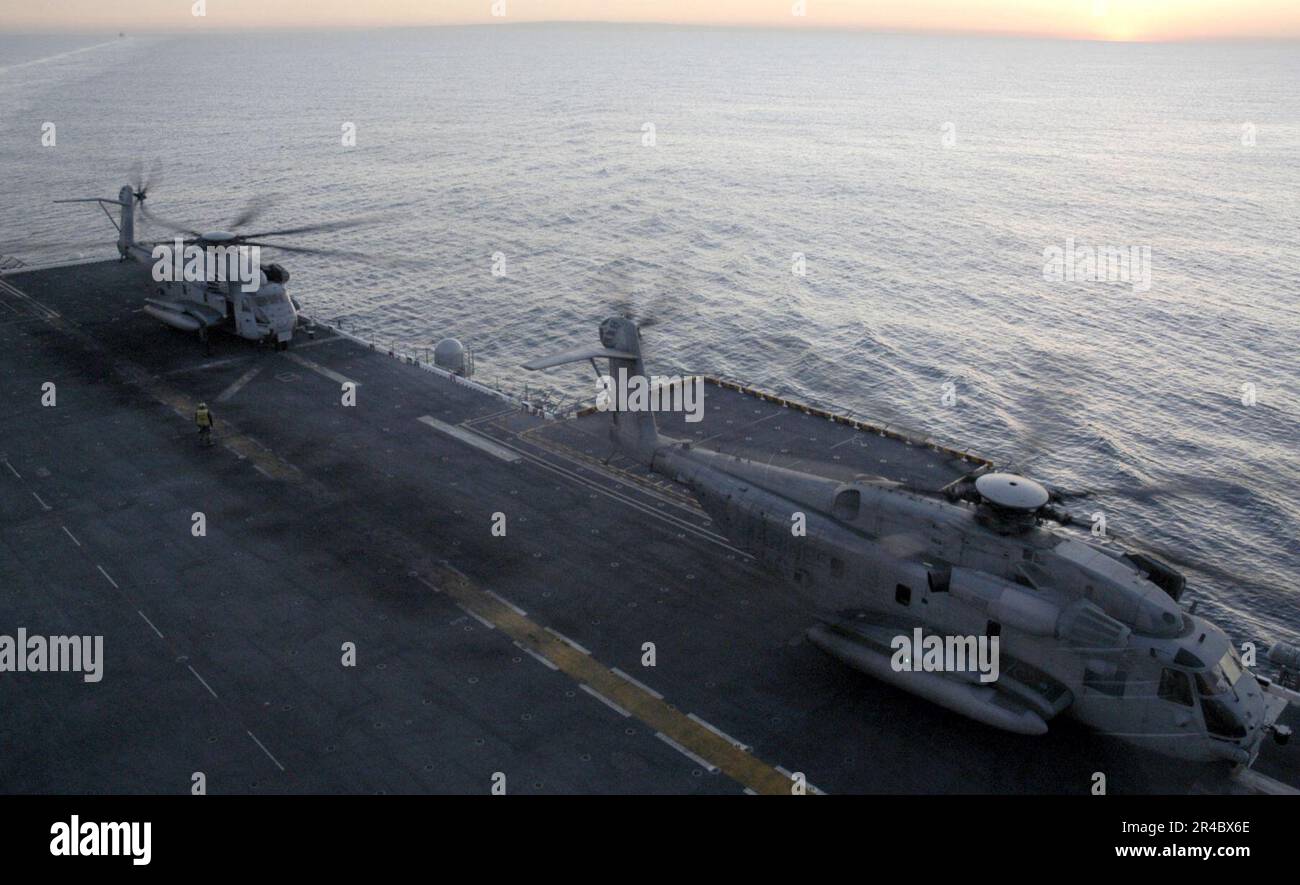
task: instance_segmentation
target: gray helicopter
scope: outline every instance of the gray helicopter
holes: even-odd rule
[[[171,327],[196,334],[206,343],[210,329],[223,329],[245,339],[273,343],[277,349],[288,348],[298,324],[299,306],[285,289],[291,275],[280,263],[261,263],[260,249],[269,248],[287,252],[355,257],[353,252],[266,242],[266,238],[344,229],[369,222],[361,218],[244,234],[233,232],[252,221],[261,212],[257,203],[252,204],[231,223],[231,231],[202,232],[161,219],[146,209],[149,184],[139,179],[136,185],[122,186],[117,198],[93,197],[58,200],[54,203],[98,203],[118,229],[117,249],[123,260],[132,260],[151,268],[154,295],[145,299],[144,313]],[[135,215],[137,208],[144,219],[178,234],[170,241],[140,242],[135,239]],[[115,220],[108,207],[118,207],[119,216]]]
[[[1150,555],[1090,543],[1059,527],[1070,517],[1051,506],[1052,493],[1034,480],[1008,473],[972,474],[935,493],[864,475],[850,482],[721,453],[659,435],[653,413],[616,398],[610,405],[612,440],[628,457],[687,488],[730,541],[785,578],[821,621],[807,632],[811,642],[852,667],[973,719],[1014,733],[1043,734],[1052,718],[1066,712],[1094,728],[1174,758],[1250,764],[1267,730],[1284,742],[1288,731],[1274,723],[1292,697],[1249,671],[1224,631],[1178,603],[1186,582],[1178,572]],[[524,364],[530,371],[607,357],[612,389],[627,389],[627,379],[646,378],[638,326],[617,316],[600,323],[600,347],[582,348]],[[971,665],[991,644],[997,660],[992,673]]]

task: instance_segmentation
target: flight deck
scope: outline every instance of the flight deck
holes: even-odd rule
[[[104,636],[104,679],[89,684],[73,673],[0,674],[0,791],[12,793],[185,793],[201,772],[209,793],[488,792],[503,783],[507,793],[789,793],[795,780],[826,793],[1086,793],[1101,770],[1112,793],[1242,791],[1224,769],[1164,759],[1058,719],[1043,738],[990,729],[862,675],[820,652],[803,636],[813,621],[772,578],[718,533],[688,495],[616,454],[598,411],[563,418],[316,323],[285,352],[214,334],[209,349],[141,313],[146,278],[136,264],[106,261],[0,275],[0,632]],[[938,488],[988,464],[981,457],[899,430],[820,411],[727,381],[706,381],[704,421],[661,420],[661,432],[703,446],[851,476],[867,474]],[[1265,744],[1257,770],[1294,786],[1300,783],[1300,748]],[[216,446],[200,448],[191,415],[202,400],[216,415]]]

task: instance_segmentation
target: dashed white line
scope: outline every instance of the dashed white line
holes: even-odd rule
[[[48,511],[52,510],[52,509],[35,491],[31,492],[32,496],[36,499],[41,506],[43,510]]]
[[[495,625],[490,621],[463,605],[457,602],[457,606],[468,615],[477,621],[488,629],[492,630],[496,629]]]
[[[97,564],[97,568],[109,583],[116,589],[120,589],[120,588],[110,575],[106,572],[102,566],[98,565]]]
[[[558,666],[542,655],[516,641],[514,644],[528,655],[544,665],[549,669],[555,671],[559,669]]]
[[[164,635],[150,620],[142,611],[138,610],[136,611],[144,621],[150,626],[160,639],[165,639]]]
[[[776,765],[775,770],[794,781],[794,773],[779,765]],[[822,791],[810,783],[805,779],[804,783],[809,792],[819,795],[825,795]]]
[[[218,695],[211,687],[191,665],[186,665],[190,671],[215,699],[219,699]]]
[[[246,732],[249,736],[263,752],[281,771],[285,771],[284,767],[257,738],[252,732],[246,730]]]
[[[590,657],[591,653],[589,650],[555,630],[549,627],[545,627],[544,630],[581,653]]]
[[[695,714],[689,713],[688,718],[730,743],[737,748],[745,752],[750,752],[752,748],[722,731]]]
[[[76,546],[80,547],[82,546],[78,539],[74,536],[66,526],[61,526],[62,529],[73,542]]]
[[[22,478],[21,474],[13,467],[11,463],[4,459],[5,466],[12,472],[14,476],[21,480]]]
[[[622,716],[626,718],[630,717],[631,713],[623,708],[588,685],[584,683],[579,688]]]
[[[503,605],[511,609],[522,617],[526,617],[527,613],[521,608],[502,597],[489,589],[484,588],[484,592]]]
[[[663,700],[665,696],[651,688],[618,668],[611,668],[611,672],[645,692],[650,695],[659,700]]]
[[[691,751],[661,732],[656,732],[655,736],[696,763],[710,773],[713,774],[718,772],[719,768]]]

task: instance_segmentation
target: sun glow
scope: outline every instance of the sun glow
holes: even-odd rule
[[[322,28],[514,23],[550,21],[627,22],[802,28],[852,28],[882,30],[1017,34],[1058,38],[1124,41],[1263,37],[1300,39],[1300,3],[1295,0],[708,0],[501,0],[197,0],[125,0],[111,4],[98,0],[61,0],[57,3],[34,4],[20,0],[0,0],[0,30],[228,30],[263,28],[310,29]],[[204,15],[193,12],[202,5]]]

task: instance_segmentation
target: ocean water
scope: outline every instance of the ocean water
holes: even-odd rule
[[[656,320],[643,334],[652,369],[704,371],[919,430],[1066,487],[1097,490],[1073,510],[1106,513],[1109,528],[1176,552],[1202,610],[1241,640],[1300,639],[1300,167],[1300,45],[1283,43],[1160,45],[657,27],[551,25],[334,33],[156,36],[0,36],[0,251],[33,261],[112,252],[113,229],[94,207],[52,206],[57,197],[115,194],[139,159],[164,171],[149,200],[156,213],[206,229],[221,229],[254,198],[268,206],[254,227],[273,228],[389,210],[383,224],[295,241],[366,251],[373,261],[285,255],[295,296],[318,318],[346,317],[363,334],[416,349],[453,334],[474,348],[482,374],[508,385],[548,383],[565,397],[591,393],[581,368],[544,380],[517,369],[528,356],[593,340],[596,322],[613,311]],[[1069,244],[1149,249],[1150,285],[1044,279],[1045,250]],[[56,146],[41,147],[42,123],[56,124]],[[355,124],[356,146],[342,145],[343,124]]]

